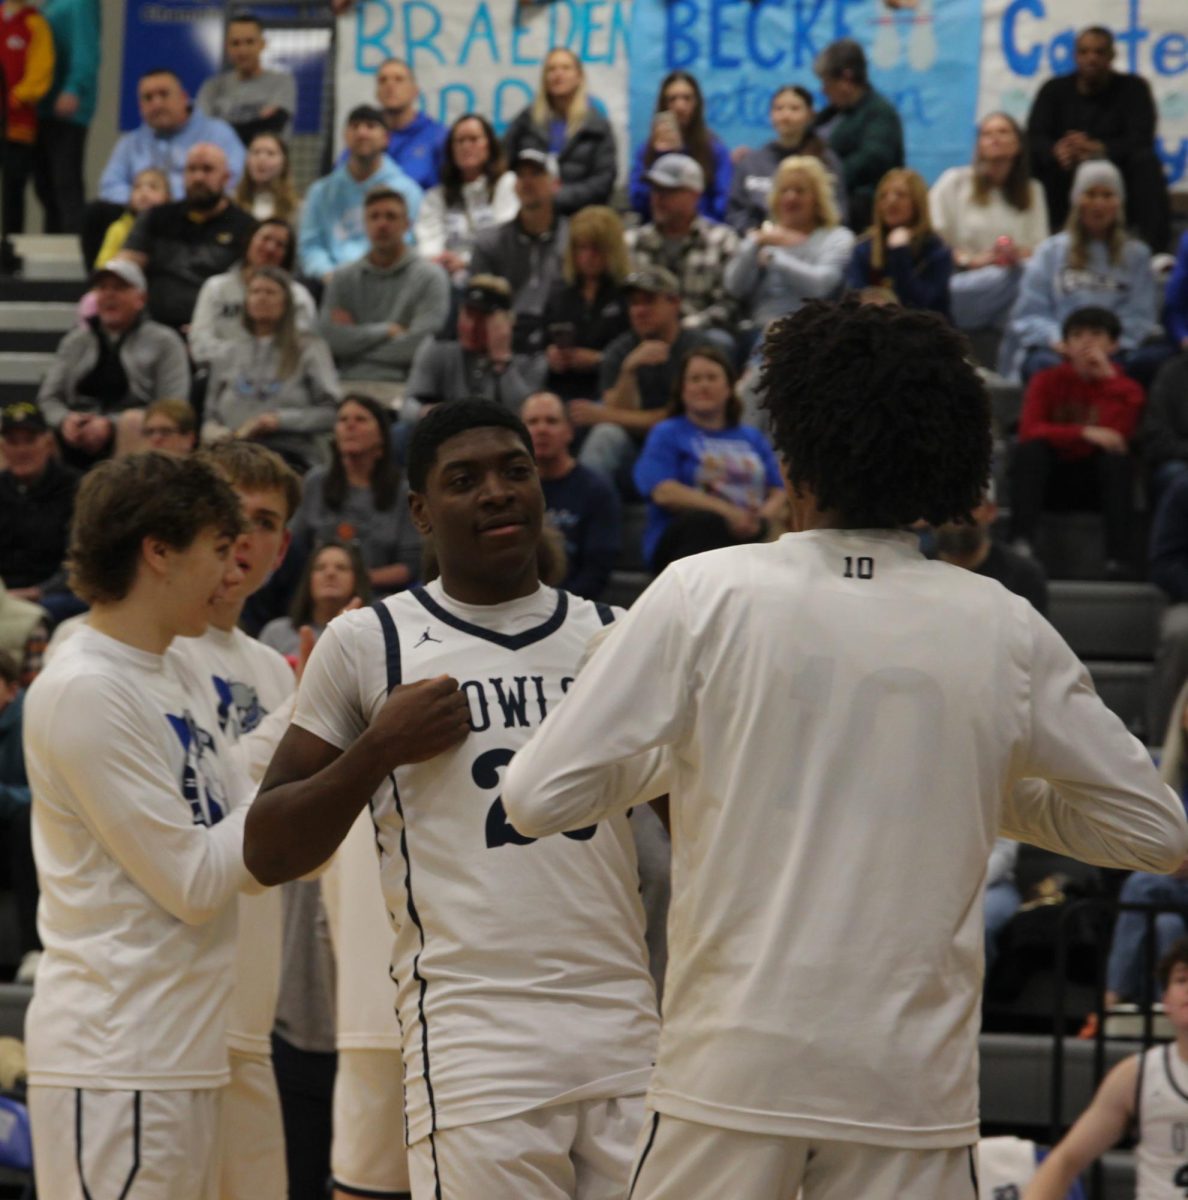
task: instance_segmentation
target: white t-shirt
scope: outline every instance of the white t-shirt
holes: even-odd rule
[[[39,930],[45,949],[25,1026],[30,1084],[125,1089],[195,1089],[224,1085],[229,1079],[224,1029],[236,925],[234,898],[240,889],[255,886],[242,860],[243,827],[251,789],[222,734],[207,691],[178,655],[142,652],[82,624],[31,686],[25,708],[25,748],[33,802],[33,845],[41,886]]]
[[[234,746],[242,767],[256,786],[260,783],[291,716],[295,682],[293,671],[283,657],[238,629],[228,632],[210,626],[203,637],[176,639],[173,649],[187,660],[195,677],[202,679],[216,708],[221,732]],[[280,981],[283,914],[281,889],[271,888],[258,895],[240,894],[233,988],[227,1022],[227,1045],[240,1052],[269,1056]]]
[[[1181,1059],[1174,1045],[1165,1043],[1147,1050],[1141,1063],[1137,1113],[1139,1134],[1136,1156],[1137,1161],[1136,1200],[1182,1200],[1188,1188],[1188,1064]]]
[[[989,855],[998,831],[1100,864],[1169,871],[1188,849],[1184,811],[1140,745],[1096,697],[1086,672],[1048,623],[994,581],[921,556],[910,533],[820,530],[683,559],[667,568],[593,656],[567,699],[513,763],[502,790],[508,813],[521,831],[539,836],[584,824],[623,803],[619,777],[644,751],[669,747],[671,808],[673,863],[664,1020],[649,1105],[687,1120],[746,1131],[910,1148],[969,1146],[978,1138],[977,1043],[983,962],[981,897]],[[1048,778],[1059,790],[1039,784],[1011,789],[1024,776]]]
[[[501,771],[570,686],[587,641],[613,616],[611,610],[548,588],[507,604],[478,607],[457,603],[436,583],[386,599],[400,648],[392,667],[406,683],[450,673],[458,679],[470,702],[472,731],[462,745],[423,764],[400,767],[372,800],[384,895],[397,932],[392,967],[402,1032],[409,1145],[437,1129],[496,1119],[550,1104],[641,1093],[647,1085],[658,1023],[653,985],[648,972],[634,843],[629,823],[621,814],[575,836],[527,844],[506,826],[499,797]],[[346,749],[374,719],[389,693],[385,643],[376,610],[342,614],[322,633],[303,678],[293,722],[336,747]]]
[[[964,166],[947,169],[932,187],[929,196],[930,215],[934,229],[953,249],[971,253],[991,251],[998,237],[1009,236],[1019,246],[1032,250],[1049,235],[1047,204],[1042,186],[1035,179],[1030,182],[1030,206],[1023,212],[1008,203],[1000,189],[993,189],[986,204],[978,204],[973,197],[973,167]]]

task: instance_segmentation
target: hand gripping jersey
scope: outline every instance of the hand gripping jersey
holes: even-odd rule
[[[546,1105],[640,1093],[647,1085],[659,1023],[643,938],[644,925],[632,833],[623,813],[566,836],[537,841],[520,836],[507,824],[499,791],[505,766],[567,692],[588,640],[614,616],[611,610],[548,588],[504,605],[470,606],[453,601],[436,582],[336,618],[320,639],[303,678],[294,723],[343,750],[374,720],[393,686],[448,674],[458,679],[470,704],[471,733],[460,746],[425,763],[398,768],[370,801],[384,894],[396,933],[392,967],[403,1046],[408,1144],[439,1129],[505,1117]]]
[[[1148,1048],[1140,1060],[1136,1119],[1140,1139],[1137,1146],[1137,1181],[1136,1200],[1181,1200],[1188,1195],[1188,1065],[1179,1056],[1173,1043]]]

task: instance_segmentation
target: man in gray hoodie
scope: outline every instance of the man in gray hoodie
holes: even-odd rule
[[[188,357],[182,338],[173,330],[149,319],[146,314],[147,286],[142,269],[132,261],[115,259],[92,276],[97,303],[97,314],[64,336],[39,390],[38,404],[49,426],[57,433],[67,463],[85,469],[101,458],[139,448],[140,428],[146,406],[161,399],[189,399],[191,381]]]
[[[331,349],[342,380],[350,380],[357,391],[360,380],[375,398],[388,402],[398,395],[419,344],[443,328],[449,312],[449,282],[442,268],[421,258],[405,244],[410,219],[404,197],[392,188],[380,187],[368,194],[364,203],[364,225],[371,248],[363,258],[333,272],[325,291],[321,311],[321,330]]]

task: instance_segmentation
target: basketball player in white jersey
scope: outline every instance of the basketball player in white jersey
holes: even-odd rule
[[[290,543],[286,526],[300,500],[300,480],[278,455],[257,443],[237,439],[208,448],[198,456],[227,479],[240,501],[246,528],[232,550],[242,578],[219,596],[212,608],[211,623],[201,638],[179,638],[174,647],[204,684],[217,710],[220,730],[234,746],[254,785],[259,783],[291,716],[295,677],[284,657],[237,628],[245,602],[280,564]],[[268,889],[259,895],[239,895],[234,981],[226,1028],[232,1081],[224,1098],[220,1200],[284,1200],[288,1192],[282,1115],[270,1050],[280,982],[283,901],[279,889]]]
[[[120,1196],[128,1200],[214,1200],[218,1193],[217,1147],[222,1093],[229,1080],[225,1026],[235,942],[235,895],[254,884],[242,860],[243,825],[251,790],[222,734],[209,692],[170,646],[177,636],[201,636],[221,591],[237,586],[242,574],[230,551],[241,530],[240,503],[225,481],[202,462],[148,453],[100,464],[81,483],[69,551],[72,588],[92,605],[87,621],[64,644],[29,691],[25,714],[26,757],[33,794],[33,842],[41,889],[39,928],[45,948],[25,1026],[37,1193],[49,1200]]]
[[[406,1130],[414,1200],[613,1200],[625,1192],[658,1023],[643,938],[643,919],[631,826],[622,814],[541,844],[514,832],[505,820],[499,785],[509,760],[568,691],[588,640],[614,616],[611,610],[540,585],[537,556],[545,506],[528,434],[518,419],[497,404],[468,401],[439,405],[420,421],[409,446],[408,471],[413,515],[420,532],[435,539],[441,578],[331,622],[316,646],[303,679],[294,718],[265,779],[244,851],[249,867],[263,883],[305,874],[333,851],[370,797],[384,893],[396,933],[392,970],[403,1039]]]
[[[1133,1129],[1138,1139],[1136,1200],[1182,1200],[1188,1192],[1188,939],[1182,939],[1173,945],[1157,968],[1166,1015],[1175,1032],[1175,1042],[1156,1045],[1117,1064],[1102,1082],[1092,1102],[1038,1169],[1024,1196],[1024,1200],[1062,1200],[1075,1178]]]
[[[776,542],[701,554],[669,566],[592,658],[565,702],[514,760],[503,788],[510,821],[526,837],[585,826],[628,803],[608,773],[657,748],[669,748],[673,866],[663,1030],[631,1192],[633,1200],[777,1200],[803,1189],[805,1200],[974,1198],[972,1147],[978,1137],[977,1046],[982,971],[982,891],[990,850],[999,832],[1097,863],[1170,871],[1188,850],[1185,814],[1140,745],[1098,699],[1081,664],[1032,606],[987,578],[922,557],[906,524],[965,518],[980,499],[990,463],[989,403],[960,336],[931,314],[815,301],[780,323],[767,338],[764,384],[776,444],[786,462],[794,532]]]

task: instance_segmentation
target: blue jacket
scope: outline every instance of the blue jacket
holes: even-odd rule
[[[87,127],[93,118],[97,99],[101,33],[99,0],[44,0],[40,10],[50,25],[55,47],[55,63],[53,85],[39,105],[40,115],[52,117],[54,103],[60,94],[68,93],[78,98],[80,106],[69,121]]]
[[[1188,335],[1188,232],[1182,238],[1179,244],[1174,268],[1167,287],[1166,300],[1165,325],[1173,343],[1179,347]]]
[[[1122,326],[1121,349],[1134,349],[1157,329],[1157,307],[1150,252],[1146,245],[1133,237],[1126,240],[1119,263],[1110,263],[1106,245],[1098,240],[1090,243],[1087,268],[1077,269],[1068,265],[1069,233],[1062,232],[1042,241],[1024,268],[1019,294],[1010,317],[1010,332],[1021,348],[1046,347],[1060,340],[1064,319],[1077,309],[1093,306],[1114,311]]]
[[[419,111],[412,122],[404,129],[390,131],[387,154],[424,192],[440,184],[448,131],[446,126]],[[345,149],[337,160],[337,166],[343,166],[350,154]]]
[[[729,149],[719,138],[711,134],[711,143],[713,155],[713,176],[706,180],[706,187],[701,197],[698,210],[701,215],[720,222],[724,220],[733,177],[733,165]],[[651,186],[644,177],[649,169],[648,156],[650,143],[646,142],[637,150],[632,166],[629,185],[629,199],[631,207],[650,222],[651,218],[650,196]]]
[[[99,199],[122,205],[128,204],[135,175],[152,166],[168,172],[172,197],[176,201],[184,196],[184,162],[189,149],[199,143],[212,143],[224,150],[231,172],[230,189],[237,183],[244,166],[245,148],[232,127],[225,121],[194,111],[185,125],[170,135],[163,137],[144,124],[119,138],[100,178]]]
[[[31,795],[26,774],[22,743],[22,720],[25,692],[21,691],[0,713],[0,822],[9,817],[17,807],[30,805]]]
[[[415,222],[423,194],[422,189],[391,159],[384,155],[375,174],[362,182],[356,181],[344,164],[309,187],[301,217],[298,238],[298,248],[302,270],[307,276],[321,278],[336,268],[360,259],[370,249],[363,222],[363,203],[367,194],[378,187],[390,187],[403,195],[407,203],[410,228]]]

